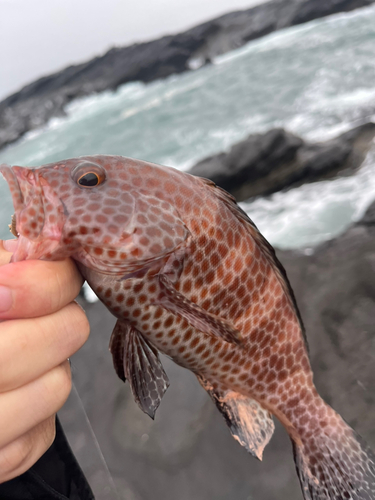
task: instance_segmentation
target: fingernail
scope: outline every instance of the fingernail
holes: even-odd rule
[[[17,245],[18,240],[16,239],[13,239],[9,240],[3,240],[3,247],[6,251],[10,252],[14,252],[15,249]]]
[[[0,312],[5,312],[9,310],[11,308],[12,304],[12,293],[10,289],[4,286],[0,286]]]

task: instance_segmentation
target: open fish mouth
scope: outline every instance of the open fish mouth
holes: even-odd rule
[[[41,259],[47,256],[50,257],[54,250],[58,247],[61,236],[64,219],[63,214],[62,204],[45,179],[38,174],[37,170],[16,166],[0,165],[0,172],[8,183],[11,194],[15,212],[10,227],[12,233],[19,239],[11,261],[15,262],[30,259]],[[45,202],[53,200],[56,210],[59,214],[58,222],[53,224],[49,223],[46,217]]]

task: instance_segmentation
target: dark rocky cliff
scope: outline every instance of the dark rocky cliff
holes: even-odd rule
[[[135,44],[127,47],[113,48],[105,54],[84,63],[68,67],[58,72],[39,79],[26,86],[0,103],[0,149],[6,145],[15,141],[27,131],[41,126],[52,117],[63,114],[65,105],[75,98],[109,89],[115,89],[121,84],[132,81],[148,82],[182,72],[206,63],[213,57],[239,47],[252,40],[281,29],[342,11],[349,11],[372,4],[375,0],[273,0],[249,9],[230,13],[202,24],[177,35],[166,36],[149,42]]]

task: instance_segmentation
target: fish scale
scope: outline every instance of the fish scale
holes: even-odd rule
[[[169,382],[158,355],[159,351],[169,356],[178,364],[192,371],[224,417],[235,439],[260,460],[274,429],[272,414],[280,420],[292,439],[297,470],[305,500],[342,499],[363,500],[375,497],[374,455],[341,417],[320,398],[314,386],[302,321],[287,277],[272,248],[231,196],[210,181],[168,168],[137,160],[113,156],[93,156],[67,160],[35,169],[2,166],[0,170],[9,183],[14,201],[18,243],[12,261],[35,258],[54,260],[71,257],[76,261],[81,272],[100,299],[118,319],[110,341],[110,347],[116,372],[123,381],[128,380],[135,399],[141,408],[153,418]],[[32,214],[38,214],[45,222],[38,225]]]

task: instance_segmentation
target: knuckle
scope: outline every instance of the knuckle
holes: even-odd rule
[[[77,328],[78,330],[81,334],[81,339],[83,340],[82,344],[88,339],[90,331],[90,325],[87,317],[84,311],[80,305],[76,302],[73,303],[76,309],[77,317]]]
[[[65,401],[69,395],[72,387],[72,382],[70,365],[68,360],[65,360],[58,368],[59,375],[58,376],[59,380],[58,381],[58,389],[61,394],[61,398]]]
[[[71,259],[66,259],[65,261],[53,262],[53,277],[54,287],[56,291],[56,297],[59,301],[59,303],[67,303],[74,299],[78,294],[83,282],[83,279],[77,268]]]
[[[79,292],[83,279],[72,261],[68,259],[64,261],[49,262],[47,261],[26,261],[26,266],[18,266],[16,270],[12,282],[17,284],[15,298],[15,308],[19,311],[25,311],[25,305],[27,303],[26,314],[32,317],[39,315],[43,310],[43,315],[49,314],[59,310],[65,306],[75,298]],[[39,282],[43,283],[34,295],[30,296],[30,287]]]
[[[10,480],[29,468],[32,464],[31,456],[33,452],[33,441],[28,434],[19,438],[15,441],[11,443],[4,449],[0,450],[0,483]]]
[[[13,478],[21,474],[30,468],[45,452],[51,445],[55,437],[55,433],[54,416],[40,424],[36,427],[6,446],[6,447],[0,450],[0,484]]]
[[[15,386],[17,386],[19,371],[15,369],[16,363],[15,358],[29,352],[30,344],[30,337],[28,334],[31,328],[25,328],[25,324],[20,322],[19,320],[11,320],[0,323],[0,393],[4,392]]]
[[[83,310],[74,302],[69,304],[59,311],[51,315],[47,318],[40,318],[39,324],[39,329],[46,345],[50,345],[51,333],[53,338],[58,343],[61,354],[67,358],[76,352],[86,341],[90,332],[90,328],[88,320]]]
[[[28,440],[23,437],[8,445],[4,450],[0,450],[0,483],[7,481],[17,476],[19,471],[28,466],[28,458],[31,452],[32,448]]]
[[[62,262],[65,267],[65,269],[69,271],[68,278],[69,281],[71,285],[75,291],[75,295],[77,295],[84,281],[84,280],[76,265],[72,259],[69,258]],[[67,275],[67,272],[65,271],[64,275]]]
[[[81,307],[75,301],[68,306],[67,313],[67,321],[66,328],[67,332],[73,339],[72,347],[73,351],[71,354],[77,350],[87,341],[90,331],[90,327],[88,319],[85,313]]]
[[[51,413],[55,413],[64,404],[70,393],[72,386],[71,371],[68,359],[61,364],[53,369],[49,374],[46,384],[45,391],[45,398],[47,401],[47,406],[50,410]]]
[[[55,414],[49,418],[45,421],[41,427],[40,437],[41,447],[43,449],[43,453],[45,451],[51,446],[54,441],[56,434],[55,418]]]

